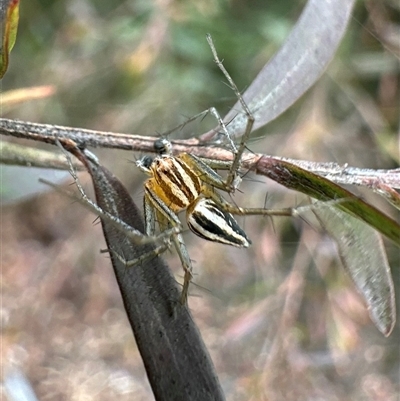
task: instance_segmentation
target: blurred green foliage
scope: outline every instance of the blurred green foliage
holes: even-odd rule
[[[19,14],[19,0],[2,0],[0,3],[0,19],[1,35],[0,60],[0,79],[2,78],[7,70],[9,61],[9,55],[15,43],[17,33]]]
[[[23,3],[21,15],[22,37],[17,49],[12,68],[4,82],[4,89],[25,85],[54,84],[58,89],[58,95],[45,105],[41,115],[36,115],[35,121],[96,127],[106,129],[125,130],[140,129],[149,134],[167,128],[181,120],[180,115],[192,115],[212,105],[222,107],[221,113],[229,107],[234,99],[232,92],[221,83],[222,76],[215,66],[205,38],[207,32],[211,33],[229,70],[240,88],[245,88],[259,69],[278,48],[301,10],[301,5],[287,7],[290,2],[266,6],[261,2],[237,2],[215,1],[193,2],[113,2],[112,8],[103,2],[32,2]]]
[[[120,1],[109,4],[102,1],[48,2],[34,0],[21,5],[21,34],[12,61],[12,67],[3,81],[3,90],[42,84],[54,84],[58,93],[47,101],[21,107],[9,115],[36,121],[111,130],[150,134],[169,129],[183,120],[183,116],[191,116],[213,105],[218,107],[222,116],[235,101],[232,92],[224,83],[220,72],[215,66],[205,39],[206,32],[211,33],[226,67],[242,90],[246,88],[259,70],[278,49],[301,12],[304,2],[222,1],[183,2],[179,1]],[[378,99],[383,80],[398,73],[398,63],[394,52],[375,32],[374,20],[361,1],[354,10],[354,18],[336,58],[330,69],[330,77],[338,84],[350,84],[353,89],[365,91],[374,99]],[[328,93],[339,106],[332,111],[338,119],[345,117],[350,106],[338,88],[327,88]],[[287,130],[294,121],[299,110],[297,105],[279,120],[281,124],[269,126],[268,131]],[[392,129],[396,128],[397,118],[393,104],[377,104]],[[396,24],[399,9],[389,3],[381,6],[381,14]]]

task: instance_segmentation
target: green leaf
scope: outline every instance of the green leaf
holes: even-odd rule
[[[9,61],[9,55],[15,43],[17,31],[19,16],[19,0],[10,0],[6,1],[2,0],[0,4],[0,15],[2,28],[2,41],[0,53],[0,80],[4,76],[7,70]]]
[[[366,301],[371,319],[379,330],[387,337],[393,329],[396,320],[394,287],[387,258],[380,235],[375,230],[358,219],[344,213],[335,207],[323,206],[312,209],[323,227],[336,242],[339,254],[343,265],[351,277],[357,289]]]
[[[390,334],[394,326],[396,317],[393,284],[390,269],[380,236],[376,230],[393,240],[396,244],[400,245],[400,225],[396,222],[375,208],[353,194],[329,180],[305,170],[288,162],[270,157],[263,157],[257,162],[256,171],[267,176],[288,188],[302,192],[316,199],[324,201],[333,200],[339,200],[335,206],[323,205],[312,209],[322,225],[336,242],[343,265],[352,278],[358,290],[365,300],[368,306],[371,319],[379,330],[386,336]]]
[[[274,119],[288,108],[313,85],[323,72],[333,57],[342,39],[352,15],[354,0],[336,0],[332,2],[328,0],[308,0],[300,16],[290,34],[283,45],[277,53],[263,68],[246,91],[243,96],[255,119],[253,130],[258,129]],[[238,137],[242,135],[247,121],[247,115],[241,111],[241,106],[238,101],[224,118],[225,123],[229,121],[227,128],[232,137]]]
[[[289,162],[271,157],[262,157],[256,164],[255,169],[258,174],[265,175],[288,188],[301,192],[314,198],[323,201],[345,199],[339,202],[336,207],[362,220],[387,237],[400,246],[400,225],[395,221],[371,205],[367,203],[350,192],[325,178],[305,170]]]

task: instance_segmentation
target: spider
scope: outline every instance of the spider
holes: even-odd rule
[[[144,198],[145,229],[147,236],[155,236],[155,222],[158,222],[161,234],[170,228],[177,228],[177,232],[171,234],[172,240],[180,258],[185,274],[181,302],[186,304],[189,284],[192,277],[192,267],[190,258],[181,234],[182,225],[177,214],[186,210],[186,219],[188,226],[195,234],[204,239],[237,247],[248,248],[252,242],[236,221],[232,215],[271,215],[292,216],[294,209],[269,210],[264,208],[244,208],[238,207],[226,201],[215,189],[221,190],[230,194],[234,192],[241,180],[239,173],[242,155],[254,122],[254,118],[234,82],[219,59],[212,40],[208,34],[207,39],[212,51],[216,63],[224,74],[240,102],[247,117],[246,128],[238,148],[233,142],[223,121],[214,107],[206,111],[215,116],[224,135],[228,141],[234,156],[232,163],[228,164],[212,160],[201,159],[193,154],[183,153],[173,157],[171,143],[165,138],[161,138],[155,141],[154,150],[159,155],[155,157],[145,156],[137,161],[137,167],[151,177],[144,184],[145,191]],[[230,169],[225,181],[213,168]]]
[[[137,161],[137,166],[151,177],[145,182],[144,209],[146,235],[155,235],[155,221],[158,221],[161,232],[172,226],[182,227],[177,214],[186,209],[186,218],[189,228],[197,235],[208,240],[227,244],[239,247],[248,247],[251,242],[244,231],[240,227],[231,214],[227,212],[216,203],[215,198],[216,194],[209,182],[220,184],[218,175],[204,163],[193,155],[183,153],[175,157],[171,153],[171,144],[165,139],[160,139],[154,142],[154,147],[160,156],[153,158],[147,156]],[[182,293],[182,302],[186,302],[189,283],[192,277],[192,268],[190,259],[181,234],[177,232],[172,238],[185,272],[185,280]]]
[[[173,157],[171,144],[167,139],[162,138],[154,141],[154,149],[159,154],[155,158],[145,156],[137,161],[137,167],[151,177],[144,183],[144,207],[146,235],[155,236],[155,222],[158,221],[161,233],[172,227],[179,228],[178,232],[172,233],[172,239],[185,271],[185,280],[183,286],[181,301],[186,302],[189,283],[192,277],[192,268],[190,259],[180,231],[182,225],[177,214],[186,210],[186,219],[188,226],[195,234],[204,239],[237,247],[247,248],[251,245],[251,241],[232,215],[271,215],[292,216],[294,209],[288,209],[273,210],[262,208],[241,208],[227,202],[215,189],[219,189],[229,193],[234,189],[213,169],[208,165],[206,161],[188,153],[182,153]],[[214,159],[211,164],[215,165]]]
[[[185,272],[181,300],[181,304],[186,304],[189,286],[192,276],[191,260],[181,234],[182,226],[177,214],[186,210],[186,221],[192,232],[204,239],[233,246],[245,248],[250,247],[251,241],[232,215],[267,215],[292,216],[299,210],[290,208],[273,210],[264,208],[241,208],[226,201],[216,190],[220,190],[232,195],[241,180],[240,173],[241,159],[254,122],[254,118],[232,79],[219,59],[211,38],[207,36],[215,61],[225,76],[240,102],[247,117],[246,127],[238,148],[233,142],[224,123],[215,108],[206,110],[216,118],[234,156],[232,162],[202,159],[189,153],[183,153],[173,156],[171,143],[164,137],[154,141],[154,151],[159,155],[155,157],[145,156],[137,161],[137,167],[151,177],[144,184],[145,193],[144,197],[145,235],[132,228],[117,218],[102,210],[87,197],[77,178],[68,155],[66,157],[70,164],[70,171],[81,194],[83,203],[102,218],[122,231],[135,243],[140,244],[163,241],[161,245],[155,248],[151,255],[143,255],[138,259],[126,261],[116,250],[108,250],[129,267],[149,257],[156,256],[166,250],[171,239],[178,254]],[[229,170],[225,179],[217,173],[216,169]],[[160,233],[155,235],[155,221],[159,223]]]

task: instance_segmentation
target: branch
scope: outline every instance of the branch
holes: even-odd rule
[[[7,119],[0,119],[0,134],[52,144],[56,144],[57,139],[66,139],[74,141],[79,147],[101,147],[150,153],[154,152],[153,144],[157,137],[152,137],[129,134],[108,132],[37,123],[26,122]],[[325,163],[313,162],[246,152],[243,156],[242,165],[244,169],[257,170],[257,174],[267,176],[268,174],[260,168],[256,169],[257,164],[261,157],[267,157],[279,161],[289,162],[308,171],[326,178],[337,184],[365,186],[374,189],[385,185],[395,189],[400,189],[400,169],[383,170],[365,169],[353,167],[346,165],[342,166],[334,162]],[[185,152],[193,154],[199,157],[221,161],[232,161],[233,156],[231,152],[223,148],[217,147],[198,138],[193,138],[185,140],[172,140],[174,154]],[[65,170],[68,166],[65,162]]]

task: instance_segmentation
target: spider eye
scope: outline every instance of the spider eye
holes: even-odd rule
[[[171,151],[172,147],[170,142],[165,138],[160,138],[155,141],[153,147],[154,145],[154,150],[159,154],[161,155],[166,154],[171,154]]]
[[[247,248],[251,243],[245,232],[240,227],[231,214],[221,210],[215,202],[210,199],[200,198],[193,208],[188,208],[187,213],[187,222],[190,229],[197,235],[203,238],[211,241],[218,242],[238,247],[243,247]]]

